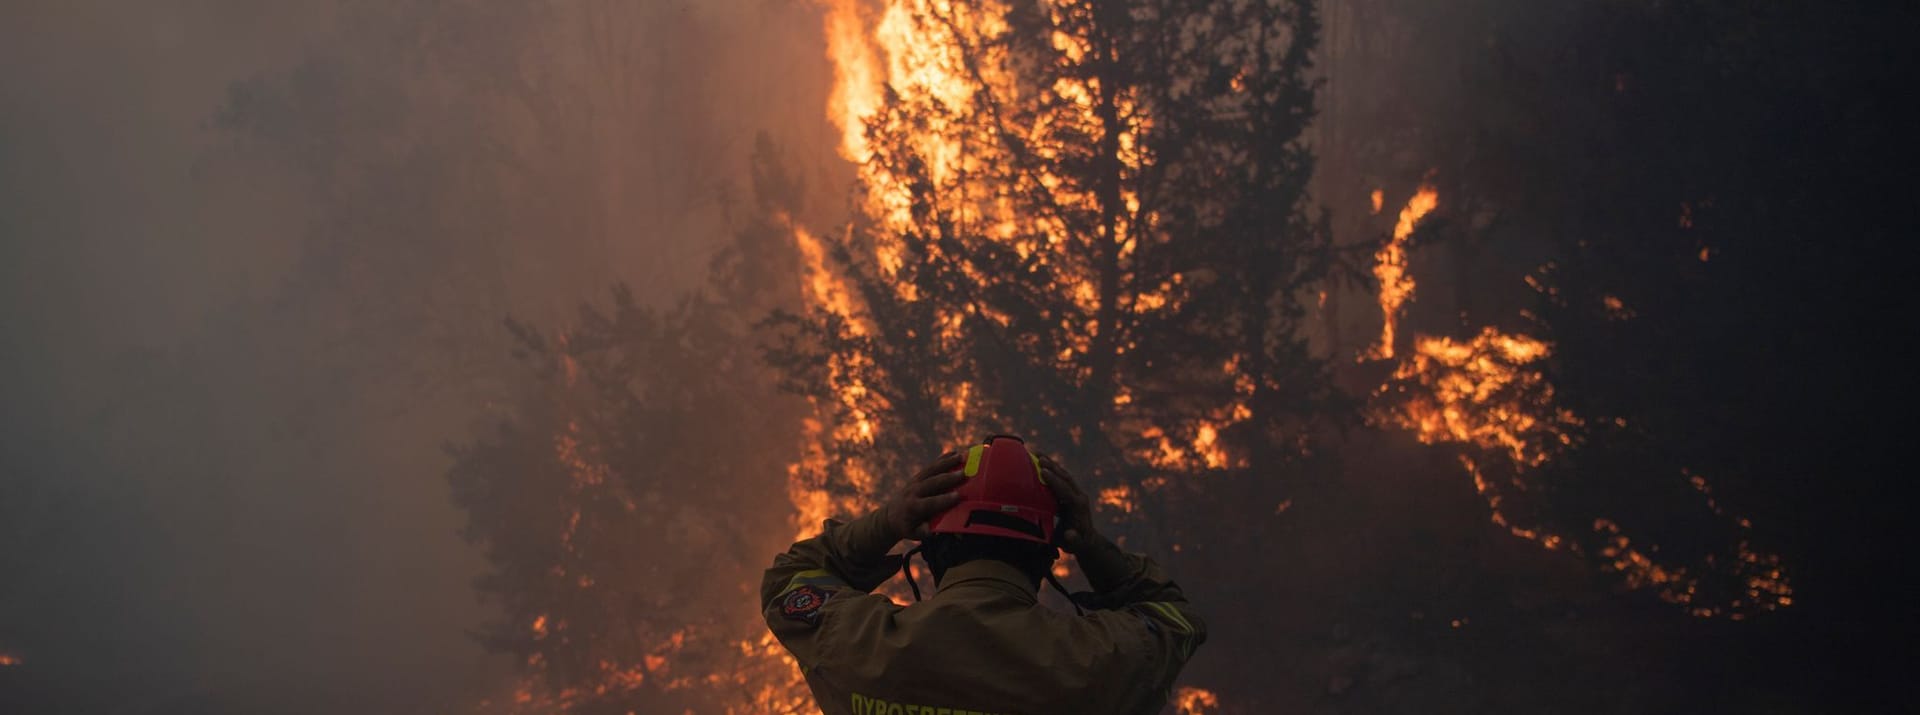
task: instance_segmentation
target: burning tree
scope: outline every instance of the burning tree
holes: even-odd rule
[[[769,358],[819,409],[813,428],[826,447],[802,464],[800,478],[832,495],[817,510],[847,509],[885,476],[985,430],[1014,429],[1088,473],[1114,516],[1141,515],[1128,535],[1151,548],[1179,550],[1182,528],[1165,507],[1198,494],[1192,487],[1203,475],[1226,481],[1214,492],[1280,502],[1279,473],[1308,454],[1345,405],[1302,337],[1303,302],[1334,263],[1324,224],[1309,208],[1306,187],[1313,163],[1300,138],[1314,111],[1310,61],[1318,26],[1311,2],[944,2],[894,0],[877,7],[845,1],[829,9],[830,49],[840,75],[833,103],[845,131],[842,153],[861,166],[857,217],[840,232],[799,235],[813,274],[810,307],[775,317],[783,341]]]

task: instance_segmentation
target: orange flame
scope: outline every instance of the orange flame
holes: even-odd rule
[[[1017,212],[1012,196],[1022,193],[1049,195],[1064,206],[1097,206],[1099,200],[1053,167],[1061,148],[1048,134],[1063,126],[1099,127],[1095,107],[1100,88],[1090,79],[1066,73],[1043,89],[1065,100],[1057,111],[1034,126],[1014,126],[984,107],[1010,102],[1034,89],[1021,85],[1007,50],[1009,4],[1000,0],[959,4],[946,0],[824,0],[827,55],[835,67],[835,83],[826,113],[840,131],[840,154],[856,164],[866,200],[858,209],[880,229],[871,233],[872,261],[883,278],[894,278],[904,266],[902,236],[914,233],[913,192],[930,190],[952,200],[944,203],[973,234],[1009,242],[1017,253],[1051,269],[1057,289],[1089,317],[1098,312],[1104,298],[1092,268],[1068,254],[1071,236],[1057,212]],[[1250,413],[1242,405],[1200,427],[1166,438],[1161,458],[1224,467],[1232,461],[1217,445],[1219,431]],[[795,239],[806,260],[812,305],[850,318],[857,307],[826,267],[816,239],[796,226]],[[1129,96],[1115,96],[1124,125],[1117,128],[1117,158],[1127,172],[1137,171],[1146,160],[1142,136],[1151,122]],[[1182,286],[1177,275],[1121,298],[1129,310],[1144,313],[1177,307]],[[1101,323],[1063,315],[1066,338],[1056,358],[1069,363],[1093,350]],[[1140,198],[1129,183],[1120,190],[1121,212],[1111,237],[1124,261],[1138,248],[1129,221],[1139,214]],[[895,176],[892,163],[875,160],[876,151],[905,149],[917,157],[924,176]],[[1089,40],[1055,29],[1048,41],[1070,61],[1086,56]],[[1004,323],[1008,318],[976,308],[977,312],[940,316],[942,336],[958,336],[965,320],[980,319]],[[994,169],[1012,165],[1008,143],[1017,143],[1034,156],[1025,178],[1011,179]],[[941,398],[960,422],[968,415],[969,386],[960,385],[961,395]],[[839,396],[843,413],[860,414],[861,385],[848,385]],[[1046,6],[1046,20],[1057,27],[1071,27],[1066,7]],[[891,283],[902,299],[916,300],[914,282],[898,279]],[[905,143],[899,148],[876,146],[875,129]],[[938,260],[940,246],[930,243],[916,248]],[[860,437],[871,440],[873,426],[859,418]],[[844,366],[829,366],[830,379],[845,375]],[[982,282],[968,265],[955,268]],[[1031,182],[1032,186],[1003,186],[1008,181]]]
[[[1213,692],[1205,689],[1194,687],[1182,687],[1177,689],[1172,700],[1177,715],[1213,715],[1219,706],[1219,700]]]
[[[1415,354],[1397,368],[1393,378],[1411,381],[1425,389],[1407,401],[1396,418],[1399,425],[1413,431],[1421,443],[1464,443],[1507,452],[1515,463],[1531,467],[1545,463],[1555,449],[1573,442],[1567,430],[1583,423],[1569,411],[1553,406],[1553,388],[1529,365],[1550,355],[1550,345],[1524,335],[1508,335],[1490,327],[1468,342],[1422,336],[1415,341]]]
[[[1374,358],[1391,359],[1395,354],[1396,328],[1401,308],[1414,294],[1415,283],[1407,271],[1406,244],[1418,222],[1438,206],[1438,193],[1432,186],[1422,186],[1400,212],[1390,241],[1377,252],[1374,272],[1379,284],[1379,302],[1383,316],[1383,326],[1379,342],[1371,353]],[[1374,192],[1374,205],[1377,213],[1381,200],[1381,193]]]
[[[869,155],[864,127],[865,120],[877,113],[881,105],[882,84],[873,50],[859,12],[859,3],[848,0],[829,3],[826,19],[826,36],[829,56],[835,69],[835,80],[829,101],[829,115],[841,129],[840,151],[843,157],[856,163],[864,163]]]
[[[1504,333],[1490,326],[1468,341],[1417,335],[1413,355],[1402,361],[1380,393],[1395,389],[1408,395],[1385,420],[1412,432],[1422,444],[1465,444],[1510,459],[1515,485],[1524,488],[1517,475],[1542,466],[1576,441],[1574,435],[1586,421],[1556,403],[1554,390],[1536,364],[1551,354],[1551,345],[1526,335]],[[1602,518],[1594,521],[1604,567],[1620,574],[1627,588],[1654,590],[1661,599],[1686,607],[1692,616],[1743,619],[1745,611],[1777,609],[1792,604],[1791,590],[1777,555],[1756,552],[1745,539],[1736,546],[1736,563],[1724,566],[1746,585],[1745,597],[1710,605],[1696,602],[1702,578],[1653,557],[1658,548],[1639,549],[1614,521]],[[1376,254],[1384,326],[1374,357],[1393,358],[1398,309],[1413,293],[1415,282],[1406,269],[1404,243],[1420,219],[1437,206],[1437,193],[1424,186],[1400,213],[1392,240]],[[1580,550],[1563,536],[1512,524],[1502,508],[1504,496],[1490,483],[1477,459],[1463,454],[1458,458],[1488,506],[1491,522],[1550,550]],[[1610,320],[1630,320],[1636,313],[1618,296],[1603,295],[1601,308]],[[1682,471],[1716,515],[1725,515],[1704,478]],[[1530,274],[1525,280],[1544,294],[1556,295],[1558,290]],[[1742,517],[1736,521],[1745,530],[1751,523]]]

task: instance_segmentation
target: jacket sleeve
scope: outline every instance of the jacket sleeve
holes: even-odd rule
[[[1094,590],[1075,599],[1082,605],[1096,610],[1088,615],[1113,635],[1113,642],[1120,645],[1112,666],[1117,671],[1110,682],[1129,684],[1124,712],[1156,712],[1169,696],[1177,674],[1207,636],[1205,624],[1194,611],[1180,588],[1147,556],[1125,552],[1111,542],[1103,542],[1076,557]]]
[[[847,523],[829,519],[820,535],[794,543],[787,552],[775,556],[773,564],[764,573],[760,596],[763,614],[770,630],[795,658],[804,672],[819,665],[822,641],[832,637],[832,621],[854,611],[871,611],[896,608],[891,599],[870,592],[900,569],[900,558],[886,554],[898,540],[887,536],[882,512],[876,511]]]

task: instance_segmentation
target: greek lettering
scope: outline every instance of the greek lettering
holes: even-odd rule
[[[851,712],[855,715],[999,715],[999,714],[946,706],[898,703],[857,693],[850,693]]]

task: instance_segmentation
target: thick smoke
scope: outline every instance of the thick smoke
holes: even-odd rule
[[[712,255],[755,211],[748,170],[757,135],[765,133],[807,187],[799,223],[825,231],[853,173],[822,110],[832,81],[814,0],[22,0],[0,4],[0,713],[464,712],[514,679],[470,637],[502,610],[476,599],[472,581],[485,565],[460,536],[442,448],[497,424],[527,385],[502,320],[508,315],[547,335],[576,320],[575,308],[624,280],[642,304],[662,305],[698,287]],[[1912,13],[1813,3],[1328,0],[1316,59],[1326,74],[1310,145],[1316,154],[1314,201],[1330,210],[1331,234],[1354,253],[1356,282],[1323,295],[1314,346],[1362,345],[1380,328],[1367,279],[1370,238],[1390,233],[1399,207],[1429,181],[1440,188],[1434,219],[1411,236],[1407,332],[1470,337],[1486,326],[1554,329],[1560,393],[1596,425],[1641,431],[1643,452],[1569,466],[1535,492],[1558,499],[1535,518],[1600,532],[1590,513],[1682,525],[1659,505],[1693,505],[1709,480],[1728,503],[1752,512],[1756,540],[1782,549],[1796,576],[1795,605],[1738,627],[1621,590],[1589,567],[1488,523],[1488,503],[1447,453],[1356,427],[1339,479],[1288,474],[1286,500],[1258,509],[1273,538],[1204,546],[1181,557],[1216,635],[1188,674],[1220,688],[1227,712],[1871,711],[1891,701],[1872,689],[1900,681],[1881,643],[1912,630],[1893,555],[1908,522],[1890,481],[1908,473],[1903,422],[1878,416],[1909,386],[1898,316],[1912,313],[1893,244],[1908,219]],[[1568,295],[1596,299],[1555,309],[1525,280],[1556,254],[1591,273],[1549,276]],[[1719,464],[1691,487],[1680,470],[1633,469],[1669,448]],[[1370,395],[1386,376],[1341,369],[1342,388]],[[1616,333],[1602,297],[1642,312]],[[1667,534],[1668,555],[1714,534]],[[1621,407],[1649,420],[1601,422]]]
[[[481,568],[446,497],[444,442],[458,439],[503,394],[510,344],[500,320],[510,314],[551,326],[622,280],[645,302],[667,301],[704,280],[711,251],[730,231],[755,133],[767,132],[799,162],[823,167],[832,136],[820,113],[828,76],[813,6],[800,2],[383,3],[379,2],[10,2],[0,19],[0,430],[0,650],[23,662],[0,670],[0,709],[9,712],[415,712],[461,708],[497,689],[504,673],[466,634],[490,615],[469,584]]]

